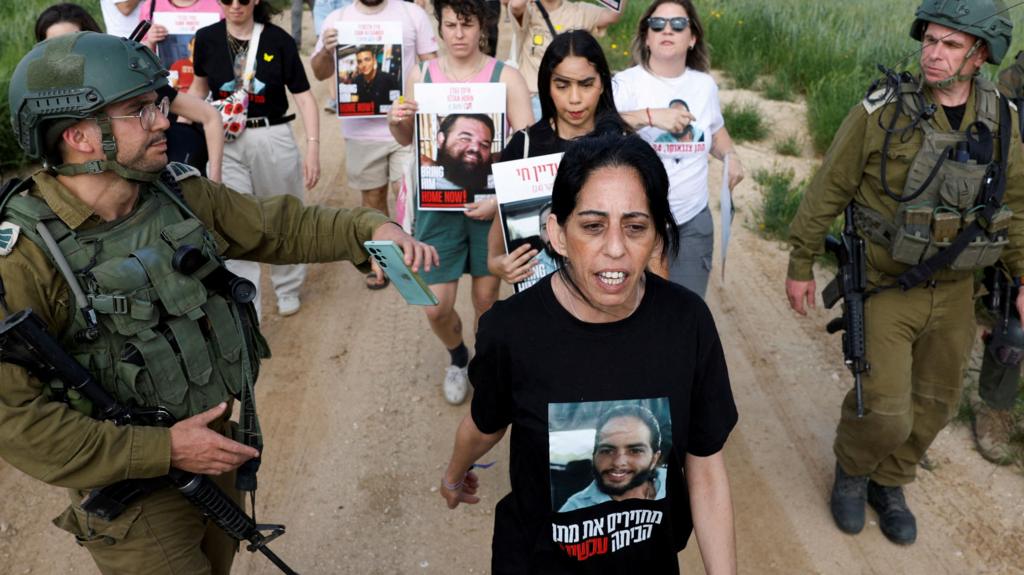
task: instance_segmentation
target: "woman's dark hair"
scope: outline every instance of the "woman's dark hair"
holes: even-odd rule
[[[488,44],[488,31],[495,23],[497,15],[493,13],[483,0],[434,0],[433,5],[438,27],[438,32],[441,36],[443,11],[446,6],[451,9],[459,20],[464,20],[476,19],[481,30],[480,43],[480,50],[485,51]]]
[[[266,0],[261,0],[260,3],[255,6],[253,14],[254,21],[265,25],[270,23],[273,17],[282,11],[281,8]]]
[[[664,4],[675,4],[681,6],[685,11],[689,20],[689,27],[696,40],[694,47],[687,52],[686,61],[686,67],[703,72],[708,72],[710,68],[710,59],[708,50],[704,40],[704,29],[692,0],[654,0],[639,20],[637,32],[632,44],[632,51],[639,64],[645,68],[649,68],[650,51],[646,44],[647,37],[649,30],[648,20],[658,7]]]
[[[669,178],[661,160],[648,143],[636,134],[625,135],[610,133],[605,133],[572,140],[562,158],[552,191],[552,212],[560,226],[564,226],[577,205],[579,193],[596,170],[608,167],[627,167],[635,170],[643,186],[654,230],[661,243],[663,253],[674,259],[679,250],[679,230],[670,209],[668,198]],[[585,296],[567,271],[567,263],[563,255],[556,253],[555,258],[562,280],[581,296]]]
[[[35,37],[37,42],[43,41],[46,37],[46,31],[55,24],[67,22],[77,25],[81,31],[103,32],[97,22],[84,8],[76,4],[68,3],[59,3],[48,7],[40,13],[35,23]]]
[[[550,83],[555,68],[565,59],[572,56],[584,58],[594,66],[598,73],[602,86],[603,92],[598,102],[594,120],[603,119],[602,128],[618,128],[619,133],[628,133],[632,131],[619,115],[614,102],[610,69],[601,46],[589,32],[581,29],[573,29],[557,35],[545,51],[538,70],[538,90],[542,113],[541,121],[549,121],[558,117],[555,105],[550,93]]]

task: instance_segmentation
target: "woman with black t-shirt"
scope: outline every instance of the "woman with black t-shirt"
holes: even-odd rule
[[[542,114],[540,120],[528,128],[515,133],[501,153],[502,162],[563,152],[569,142],[575,138],[597,132],[612,131],[620,134],[632,132],[631,128],[620,118],[614,104],[611,87],[611,74],[601,46],[591,34],[584,30],[570,30],[555,37],[543,56],[538,73],[538,83]],[[538,261],[538,251],[525,243],[509,253],[505,253],[500,218],[494,218],[488,237],[488,268],[491,273],[510,283],[522,282],[531,276]]]
[[[470,411],[457,430],[452,457],[442,479],[441,492],[449,507],[478,502],[479,477],[470,468],[513,427],[510,461],[511,492],[496,505],[492,568],[495,574],[678,573],[678,554],[694,530],[708,573],[736,573],[732,503],[721,449],[737,419],[722,348],[710,311],[697,294],[645,271],[654,250],[677,251],[677,229],[667,201],[668,177],[657,154],[637,135],[585,137],[568,145],[555,182],[548,225],[551,242],[561,261],[559,272],[505,301],[499,301],[481,319],[475,356],[468,371],[475,390]]]
[[[256,50],[254,72],[248,91],[247,127],[237,139],[224,145],[223,183],[238,192],[264,198],[286,194],[303,200],[303,182],[306,189],[314,188],[319,178],[319,114],[295,42],[287,32],[269,22],[274,9],[260,0],[221,0],[225,19],[196,31],[193,57],[194,77],[189,93],[205,98],[212,91],[213,99],[224,99],[241,87],[248,50]],[[277,296],[277,307],[279,315],[292,315],[300,309],[299,289],[304,279],[304,265],[271,265],[272,283]],[[303,162],[289,125],[296,115],[288,113],[287,89],[294,96],[307,136],[306,156]],[[260,266],[255,261],[229,260],[228,269],[259,286]],[[263,26],[257,46],[249,46],[257,22]]]

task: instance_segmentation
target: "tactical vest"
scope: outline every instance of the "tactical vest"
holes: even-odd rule
[[[901,197],[908,198],[918,193],[914,199],[900,203],[892,220],[875,211],[860,205],[856,205],[855,222],[858,229],[869,240],[887,247],[892,258],[897,262],[914,265],[926,260],[951,244],[958,234],[972,223],[983,208],[977,201],[989,166],[997,160],[981,163],[963,153],[968,141],[967,131],[941,131],[931,117],[918,124],[923,133],[922,144],[909,169]],[[1005,203],[986,224],[983,231],[948,266],[954,270],[977,270],[994,264],[1009,241],[1008,229],[1012,213]],[[999,94],[992,83],[980,77],[974,79],[976,86],[976,116],[990,131],[995,142],[999,129]],[[912,118],[919,114],[917,100],[909,95],[918,87],[907,82],[902,89],[903,106]]]
[[[242,400],[241,440],[253,446],[261,443],[252,394],[261,358],[269,357],[269,350],[258,329],[253,303],[239,304],[229,298],[226,291],[203,281],[223,264],[214,239],[179,195],[176,182],[199,173],[180,164],[168,167],[171,177],[142,187],[137,207],[126,217],[84,230],[73,230],[63,223],[43,200],[24,194],[11,196],[2,215],[22,227],[22,231],[58,265],[35,226],[41,222],[50,231],[98,319],[98,337],[90,341],[81,335],[90,327],[86,314],[74,309],[70,326],[58,336],[63,347],[121,403],[143,407],[163,407],[179,420],[196,415],[232,397]],[[172,262],[175,252],[184,246],[197,247],[208,261],[189,276],[175,269]]]

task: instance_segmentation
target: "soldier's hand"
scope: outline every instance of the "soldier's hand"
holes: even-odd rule
[[[1021,290],[1019,293],[1015,303],[1016,303],[1016,307],[1019,315],[1019,317],[1024,317],[1024,290]]]
[[[171,466],[189,472],[207,475],[218,475],[235,469],[250,459],[259,456],[259,452],[253,448],[234,441],[210,429],[209,424],[222,416],[227,408],[227,404],[222,402],[214,408],[179,422],[171,427]]]
[[[325,29],[322,35],[324,49],[332,51],[337,47],[337,42],[338,30],[333,27]]]
[[[404,255],[404,263],[414,272],[418,272],[421,267],[426,271],[430,271],[433,266],[439,265],[439,258],[437,250],[432,246],[419,241],[410,236],[399,226],[391,221],[380,226],[374,231],[372,239],[380,241],[393,241],[401,250]]]
[[[785,282],[786,294],[792,309],[801,315],[807,315],[804,306],[805,300],[809,309],[816,309],[815,298],[816,289],[814,280],[803,281],[799,280],[794,280],[787,278]]]

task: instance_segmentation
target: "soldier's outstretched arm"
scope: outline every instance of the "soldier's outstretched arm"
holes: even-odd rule
[[[258,198],[237,193],[226,187],[201,178],[189,178],[180,182],[186,203],[223,244],[219,247],[224,257],[277,264],[316,263],[346,260],[369,272],[369,261],[362,242],[372,239],[375,230],[390,220],[378,211],[368,208],[347,209],[305,205],[296,197],[283,195],[267,198]]]

